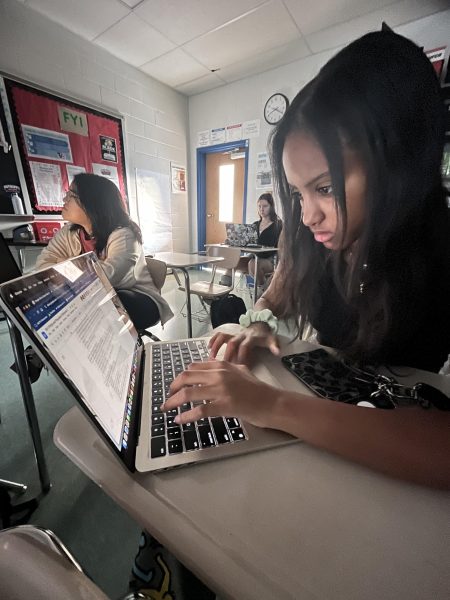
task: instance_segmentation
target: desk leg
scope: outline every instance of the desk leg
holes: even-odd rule
[[[255,263],[254,284],[254,290],[253,307],[256,303],[258,298],[258,286],[257,282],[258,270],[258,254],[254,254]]]
[[[11,321],[7,318],[10,335],[14,356],[18,371],[20,385],[26,413],[27,418],[32,438],[42,491],[46,493],[50,490],[50,481],[45,458],[33,395],[30,381],[28,375],[22,338],[19,331]]]
[[[178,267],[183,273],[185,282],[186,304],[187,321],[188,337],[192,339],[192,316],[191,307],[190,284],[190,279],[188,269],[183,267]]]

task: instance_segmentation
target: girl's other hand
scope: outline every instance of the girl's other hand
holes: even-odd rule
[[[238,335],[233,335],[221,332],[214,334],[209,343],[210,353],[210,358],[215,359],[221,347],[226,344],[226,348],[223,360],[235,363],[249,365],[251,361],[252,350],[257,347],[267,348],[275,355],[279,355],[280,351],[277,336],[273,334],[269,326],[264,323],[254,323],[250,327],[243,329]]]

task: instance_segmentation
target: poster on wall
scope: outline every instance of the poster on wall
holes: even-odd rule
[[[76,175],[80,173],[85,173],[86,171],[87,170],[83,167],[74,165],[66,165],[66,166],[68,181],[69,186],[70,186],[75,176]]]
[[[96,163],[92,163],[92,168],[94,174],[102,176],[112,181],[117,187],[120,191],[120,189],[118,174],[117,167],[113,166]]]
[[[186,168],[175,164],[171,162],[171,189],[172,193],[181,193],[186,192]]]
[[[139,169],[136,169],[136,190],[139,221],[143,237],[143,243],[145,252],[151,254],[163,251],[173,252],[171,209],[171,203],[169,178],[168,174],[161,173]]]
[[[55,164],[30,161],[30,166],[36,195],[37,201],[37,208],[48,209],[61,209],[63,205],[63,188],[60,165]]]
[[[26,125],[22,125],[23,135],[27,153],[30,158],[44,158],[56,161],[73,162],[70,141],[68,135],[59,132]]]
[[[269,156],[267,152],[257,153],[257,161],[256,184],[256,189],[263,189],[272,188],[272,173],[270,163]]]
[[[210,132],[209,130],[205,130],[197,133],[197,147],[200,147],[209,146],[210,142]]]
[[[252,138],[259,137],[260,133],[260,119],[245,121],[242,126],[242,139]]]
[[[234,124],[236,125],[231,125],[226,127],[226,140],[229,141],[238,141],[242,139],[242,124]]]
[[[226,140],[226,133],[225,126],[221,128],[211,129],[210,134],[210,140],[211,144],[215,144],[224,143]]]
[[[115,139],[107,136],[99,135],[100,141],[102,159],[106,161],[117,162],[117,145]]]

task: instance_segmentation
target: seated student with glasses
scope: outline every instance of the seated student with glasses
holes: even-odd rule
[[[36,269],[44,268],[90,251],[95,251],[111,284],[115,288],[120,299],[137,329],[142,330],[160,321],[164,323],[174,316],[168,304],[162,297],[153,282],[146,264],[142,243],[142,236],[139,227],[129,217],[125,210],[123,200],[115,184],[103,177],[93,174],[81,173],[76,175],[64,198],[62,217],[69,222],[53,237],[37,259]]]

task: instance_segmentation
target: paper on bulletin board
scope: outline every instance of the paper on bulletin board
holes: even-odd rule
[[[242,139],[252,138],[259,137],[260,133],[260,120],[256,118],[255,120],[245,121],[242,126]]]
[[[256,185],[256,189],[263,189],[272,188],[272,173],[270,163],[269,156],[267,152],[257,153],[257,162]]]
[[[36,208],[50,210],[59,210],[63,205],[63,188],[60,165],[30,161],[29,163],[33,180],[36,197]]]
[[[71,163],[73,162],[70,141],[68,135],[63,133],[27,125],[22,125],[23,134],[27,155],[31,158],[43,158],[56,161],[61,161]]]
[[[89,134],[87,115],[84,113],[65,106],[60,105],[58,108],[59,121],[61,130],[73,133],[87,137]]]
[[[237,141],[242,139],[242,125],[241,123],[239,124],[231,125],[226,127],[226,140],[230,142],[231,141]]]
[[[113,182],[117,187],[120,191],[120,187],[117,167],[113,166],[96,163],[92,163],[93,173],[97,175],[105,177]]]
[[[100,139],[101,155],[103,160],[117,163],[117,143],[115,139],[108,136],[100,135],[99,138]]]
[[[171,162],[171,189],[172,193],[181,193],[186,192],[186,168],[175,164]]]
[[[66,165],[67,174],[69,186],[70,186],[75,176],[80,173],[85,173],[86,169],[83,167],[75,165]]]
[[[142,231],[144,248],[147,253],[153,253],[173,250],[172,236],[171,203],[169,180],[168,175],[162,173],[139,169],[136,169],[136,190],[138,213],[140,226]]]
[[[210,142],[210,131],[208,130],[204,130],[206,131],[201,131],[197,133],[197,147],[202,147],[209,146]]]
[[[215,144],[224,143],[226,140],[226,133],[225,126],[221,128],[211,129],[210,134],[210,140],[211,144]]]

